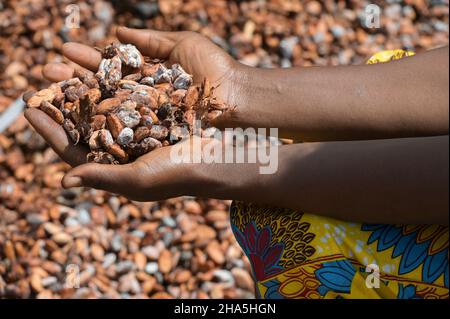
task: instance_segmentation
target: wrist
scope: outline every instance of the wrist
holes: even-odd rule
[[[268,185],[274,176],[274,174],[261,173],[266,167],[274,163],[259,162],[263,160],[258,157],[255,162],[248,161],[252,156],[248,153],[249,149],[242,150],[246,153],[243,155],[244,161],[240,160],[239,149],[226,147],[221,141],[202,139],[204,150],[206,146],[209,150],[213,149],[216,151],[215,145],[207,145],[204,143],[218,143],[217,146],[222,148],[221,152],[222,156],[220,159],[216,157],[212,162],[209,158],[202,158],[201,163],[189,164],[187,169],[190,175],[190,179],[192,183],[189,188],[191,191],[191,195],[203,197],[209,197],[223,199],[241,199],[256,189],[264,189],[263,185]],[[230,160],[230,152],[232,152],[232,160]],[[277,156],[277,154],[272,155]]]
[[[258,98],[255,94],[256,89],[253,85],[257,77],[255,74],[258,69],[246,66],[236,61],[233,61],[225,80],[222,81],[217,90],[220,92],[224,100],[231,106],[231,110],[229,110],[213,122],[213,125],[221,129],[235,127],[247,127],[251,122],[251,115],[255,116],[257,111],[254,107],[255,103],[253,102]]]
[[[249,182],[250,174],[246,174],[241,171],[238,164],[213,163],[211,164],[201,163],[203,164],[192,164],[191,169],[193,183],[191,186],[192,191],[190,193],[194,196],[221,199],[225,200],[240,199],[246,192]]]
[[[239,110],[248,108],[249,105],[250,95],[249,91],[251,91],[252,81],[254,70],[254,68],[249,67],[242,64],[234,60],[232,65],[229,78],[226,82],[230,85],[227,89],[228,92],[227,101],[230,105],[235,106]]]

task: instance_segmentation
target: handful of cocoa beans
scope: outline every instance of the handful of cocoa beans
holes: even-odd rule
[[[90,152],[87,157],[88,162],[111,164],[122,164],[127,163],[157,148],[174,144],[193,133],[195,120],[200,120],[202,130],[208,128],[211,120],[225,112],[230,107],[213,96],[214,89],[206,78],[201,85],[194,85],[191,75],[185,72],[178,63],[168,67],[161,61],[142,56],[135,46],[128,44],[111,44],[102,50],[102,60],[95,75],[88,71],[75,71],[73,78],[50,85],[47,89],[41,90],[27,100],[27,106],[40,109],[62,126],[74,144],[83,143],[89,144]]]

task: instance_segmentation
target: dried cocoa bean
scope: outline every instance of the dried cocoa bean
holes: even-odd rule
[[[112,154],[117,160],[120,164],[124,164],[128,162],[129,160],[128,154],[116,143],[114,143],[107,148],[108,153]]]
[[[96,113],[99,114],[103,114],[103,115],[114,112],[115,111],[119,108],[121,104],[121,100],[118,98],[109,98],[102,101],[97,105],[96,109]]]
[[[96,74],[97,79],[98,79],[102,89],[106,94],[111,94],[122,77],[122,69],[121,65],[122,63],[120,57],[116,56],[110,59],[103,59],[100,64],[98,72]]]
[[[123,80],[128,80],[136,82],[140,82],[142,77],[142,74],[139,72],[135,73],[133,73],[128,75],[124,77],[123,76]]]
[[[141,71],[141,73],[143,76],[144,77],[152,77],[155,75],[159,68],[159,64],[155,63],[156,64],[151,64],[145,63]]]
[[[86,94],[88,94],[88,93],[90,89],[86,84],[83,84],[77,87],[77,94],[78,98],[80,98]],[[92,103],[96,103],[92,98],[98,99],[99,97],[95,94],[91,95],[89,97]]]
[[[138,111],[125,108],[121,108],[116,114],[117,116],[124,125],[130,128],[134,128],[135,127],[139,124],[141,116]]]
[[[105,115],[99,114],[92,116],[92,118],[91,125],[94,131],[96,131],[105,128],[106,120],[106,119]]]
[[[172,108],[170,104],[168,103],[164,104],[157,110],[157,115],[160,120],[163,120],[169,117],[172,113]]]
[[[58,83],[54,83],[50,85],[48,89],[52,90],[55,94],[56,95],[63,93],[61,88],[59,84]]]
[[[76,87],[80,86],[83,82],[77,77],[73,77],[75,78],[68,79],[61,82],[59,82],[60,89],[64,91],[68,89],[67,88],[72,86]]]
[[[104,54],[108,55],[106,56],[113,54],[113,59],[117,55],[124,64],[133,68],[137,68],[141,67],[144,59],[141,54],[136,48],[136,47],[130,44],[125,45],[123,44],[116,44],[109,47],[104,51],[109,52]]]
[[[181,104],[185,96],[187,91],[184,89],[178,89],[171,94],[170,99],[170,103],[175,106],[181,106]]]
[[[138,107],[144,106],[149,107],[154,110],[156,110],[159,106],[158,102],[159,94],[157,90],[153,88],[149,87],[147,89],[134,92],[129,96],[130,100],[135,101]]]
[[[173,83],[173,87],[177,90],[180,89],[187,90],[192,84],[192,78],[190,75],[186,74],[180,74]]]
[[[172,75],[172,79],[175,80],[181,75],[183,74],[187,74],[187,72],[178,64],[173,64],[171,67]]]
[[[196,86],[191,86],[191,87],[187,89],[186,94],[184,100],[185,110],[192,109],[197,102],[199,98],[199,88]]]
[[[169,131],[166,126],[160,125],[152,125],[150,129],[150,136],[155,139],[162,141],[163,140],[168,136],[169,132]]]
[[[101,144],[104,149],[108,149],[114,142],[113,138],[109,130],[103,129],[99,131],[99,139]],[[120,134],[119,135],[120,137]]]
[[[115,93],[114,97],[119,99],[121,102],[121,103],[125,101],[130,98],[130,94],[132,94],[132,92],[131,90],[123,89],[118,89]]]
[[[64,93],[60,92],[62,93],[56,93],[55,98],[53,100],[53,104],[57,107],[59,108],[64,107],[65,97]]]
[[[146,77],[145,77],[140,80],[140,84],[148,85],[149,86],[153,87],[155,85],[155,81],[153,77],[149,76],[148,76]]]
[[[131,155],[135,157],[138,157],[143,155],[157,148],[162,147],[162,143],[159,141],[151,137],[147,137],[139,143],[132,143],[128,146],[128,150]]]
[[[173,90],[173,85],[170,83],[160,83],[162,84],[157,84],[153,87],[160,93],[164,93],[168,95],[170,95]]]
[[[119,134],[117,137],[117,143],[123,146],[126,146],[132,142],[134,138],[134,132],[131,128],[127,127],[125,127]]]
[[[153,118],[149,115],[142,115],[141,118],[139,125],[144,126],[152,126],[150,125],[154,124],[154,122]]]
[[[102,147],[99,136],[100,136],[100,130],[96,131],[94,131],[91,136],[89,140],[89,146],[92,151],[98,150],[102,148]]]
[[[65,102],[63,107],[64,107],[65,110],[69,111],[69,112],[77,110],[76,109],[76,104],[72,102]]]
[[[107,126],[110,131],[112,135],[115,139],[117,138],[119,134],[123,129],[125,127],[120,120],[117,115],[113,114],[108,114],[106,118],[107,124]]]
[[[88,90],[87,93],[89,96],[91,101],[95,104],[99,103],[101,98],[101,91],[97,88],[92,88]]]
[[[135,91],[139,83],[135,81],[131,80],[127,80],[123,79],[124,80],[120,80],[118,84],[119,88],[123,89],[132,90],[130,91]]]
[[[85,69],[80,68],[76,68],[74,71],[73,75],[74,79],[78,79],[79,80],[83,83],[85,83],[93,78],[94,78],[94,74],[92,72]],[[74,85],[76,84],[72,84],[70,85]]]
[[[140,127],[138,127],[134,132],[134,141],[138,143],[142,141],[145,138],[151,136],[151,131],[148,127],[144,126]]]
[[[172,79],[172,70],[168,69],[162,64],[160,64],[159,67],[156,72],[153,76],[154,79],[156,84],[166,83],[170,83]]]
[[[120,109],[123,110],[131,111],[135,111],[137,107],[137,103],[136,102],[131,100],[124,101],[126,102],[121,103]]]
[[[80,133],[76,130],[75,126],[70,119],[65,119],[63,125],[63,127],[75,145],[78,144],[78,143],[80,139]]]
[[[64,123],[64,116],[62,112],[52,104],[45,100],[44,100],[41,102],[40,109],[43,111],[48,115],[56,122],[61,125]]]
[[[93,162],[103,164],[115,164],[119,162],[114,158],[114,156],[109,153],[101,151],[92,151],[94,152],[90,152],[87,156],[87,161],[89,162]]]
[[[46,89],[39,91],[27,101],[27,105],[30,107],[39,108],[41,104],[42,101],[46,101],[50,103],[52,103],[54,98],[55,98],[55,93],[53,90],[49,89]]]
[[[73,102],[77,101],[80,97],[78,89],[76,86],[69,86],[64,92],[66,100],[72,102]]]

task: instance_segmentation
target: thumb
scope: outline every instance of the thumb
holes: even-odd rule
[[[119,27],[116,32],[119,40],[123,43],[129,43],[133,44],[143,53],[153,58],[165,59],[169,57],[176,44],[184,37],[182,32],[168,32],[149,30],[133,29],[125,27]]]
[[[124,165],[113,165],[89,163],[79,166],[69,171],[62,180],[62,185],[64,188],[79,187],[90,187],[105,190],[114,193],[118,193],[122,194],[127,192],[130,188],[130,185],[136,185],[140,178],[140,174],[137,173],[136,167],[133,163]]]

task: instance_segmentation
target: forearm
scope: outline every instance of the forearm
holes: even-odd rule
[[[284,146],[279,149],[279,170],[273,175],[260,175],[258,164],[200,164],[196,179],[201,188],[193,190],[197,196],[231,199],[297,209],[307,212],[355,222],[417,224],[448,223],[448,136],[438,137],[367,141],[300,144]]]
[[[247,127],[279,127],[281,136],[295,138],[306,141],[351,140],[364,139],[426,136],[448,134],[449,90],[448,48],[443,48],[394,62],[374,65],[335,67],[318,67],[265,70],[244,67],[236,81],[246,83],[244,92],[240,92],[236,111],[223,120],[224,125]]]

